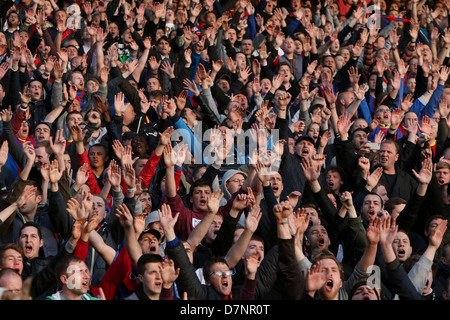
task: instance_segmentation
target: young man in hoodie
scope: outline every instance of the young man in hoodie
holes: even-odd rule
[[[221,205],[224,205],[231,197],[231,195],[238,191],[243,185],[248,175],[242,171],[238,170],[229,170],[223,175],[221,187],[221,190],[224,195],[221,201]]]

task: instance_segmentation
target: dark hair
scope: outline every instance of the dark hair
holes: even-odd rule
[[[391,197],[385,204],[384,209],[390,213],[388,214],[392,214],[392,210],[396,207],[395,206],[403,204],[407,204],[407,202],[406,200],[399,197]]]
[[[384,208],[384,202],[380,195],[374,192],[369,192],[369,194],[368,192],[364,198],[364,200],[366,196],[367,197],[369,195],[375,195],[379,197],[381,202],[381,207]]]
[[[37,230],[40,241],[42,238],[42,233],[39,225],[36,223],[32,221],[27,221],[20,229],[19,234],[21,234],[23,229],[27,227],[35,227]]]
[[[138,274],[143,275],[144,275],[145,271],[145,268],[146,264],[151,263],[162,263],[163,259],[160,255],[156,254],[144,254],[138,259],[137,266],[137,270]]]
[[[333,171],[339,173],[340,176],[342,181],[345,181],[345,173],[344,169],[340,166],[336,165],[328,165],[324,170],[324,175],[326,176],[328,172]]]
[[[210,188],[211,191],[213,191],[213,189],[212,185],[210,181],[205,179],[200,179],[192,183],[191,187],[190,185],[189,196],[192,196],[195,189],[195,188],[200,187],[206,186]]]

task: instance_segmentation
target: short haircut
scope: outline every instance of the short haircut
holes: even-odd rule
[[[367,193],[365,197],[364,196],[363,200],[369,195],[374,195],[378,197],[380,199],[382,208],[384,208],[384,202],[380,195],[374,192],[371,192]]]
[[[313,252],[311,256],[312,260],[311,261],[311,266],[317,265],[316,264],[320,261],[326,259],[330,259],[336,262],[337,265],[339,269],[340,277],[341,275],[341,280],[344,281],[344,273],[342,264],[338,261],[336,257],[330,250],[326,249],[318,249],[320,248],[313,250]]]
[[[393,197],[386,201],[384,208],[387,211],[391,214],[396,205],[407,204],[407,202],[405,199],[398,197]]]
[[[20,229],[19,234],[21,234],[23,229],[27,227],[35,227],[37,230],[40,241],[43,238],[40,226],[36,223],[32,221],[27,221]]]
[[[11,249],[16,251],[22,255],[23,257],[24,253],[22,249],[18,244],[14,243],[3,243],[5,244],[0,244],[0,263],[3,259],[4,255],[7,250]]]
[[[137,271],[139,275],[144,275],[146,268],[146,264],[151,263],[161,263],[163,262],[163,258],[160,255],[156,254],[144,254],[138,259],[137,266]]]
[[[69,255],[70,256],[65,256],[61,258],[62,259],[58,261],[55,266],[55,274],[59,285],[62,285],[60,278],[64,273],[65,275],[69,266],[72,262],[81,262],[85,263],[85,261],[77,256]]]
[[[208,186],[210,189],[212,193],[213,190],[212,183],[208,180],[204,179],[200,179],[192,183],[191,187],[190,185],[189,196],[192,196],[195,189],[195,188],[200,187]]]
[[[53,151],[50,144],[50,141],[46,140],[44,140],[37,143],[36,142],[35,149],[42,147],[44,147],[46,152],[49,156],[53,154]]]

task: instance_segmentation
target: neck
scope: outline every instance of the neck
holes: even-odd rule
[[[62,295],[65,297],[70,300],[81,300],[82,296],[83,295],[75,294],[72,292],[66,287],[64,287],[62,291]]]
[[[158,293],[150,292],[147,288],[143,287],[143,290],[146,296],[151,300],[159,300],[160,293]]]
[[[97,177],[101,175],[103,173],[104,169],[104,167],[99,167],[95,168],[92,168],[92,170]]]
[[[396,174],[396,171],[394,166],[393,166],[389,168],[383,168],[383,173],[391,175],[394,174]]]
[[[36,206],[35,210],[34,210],[31,212],[25,213],[19,210],[22,215],[23,216],[25,220],[30,221],[34,220],[35,216],[36,216],[36,212],[37,206]]]

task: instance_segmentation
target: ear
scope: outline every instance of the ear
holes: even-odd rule
[[[40,241],[39,247],[43,247],[44,243],[44,241],[42,238]]]
[[[399,158],[399,154],[396,154],[395,159],[396,162]]]
[[[68,282],[68,278],[66,274],[64,274],[60,276],[60,280],[62,284],[67,284]]]
[[[142,281],[144,280],[142,275],[140,274],[138,274],[138,277],[137,277],[140,282],[144,282]]]
[[[36,202],[39,203],[42,201],[42,195],[38,195],[37,197],[36,195]]]

